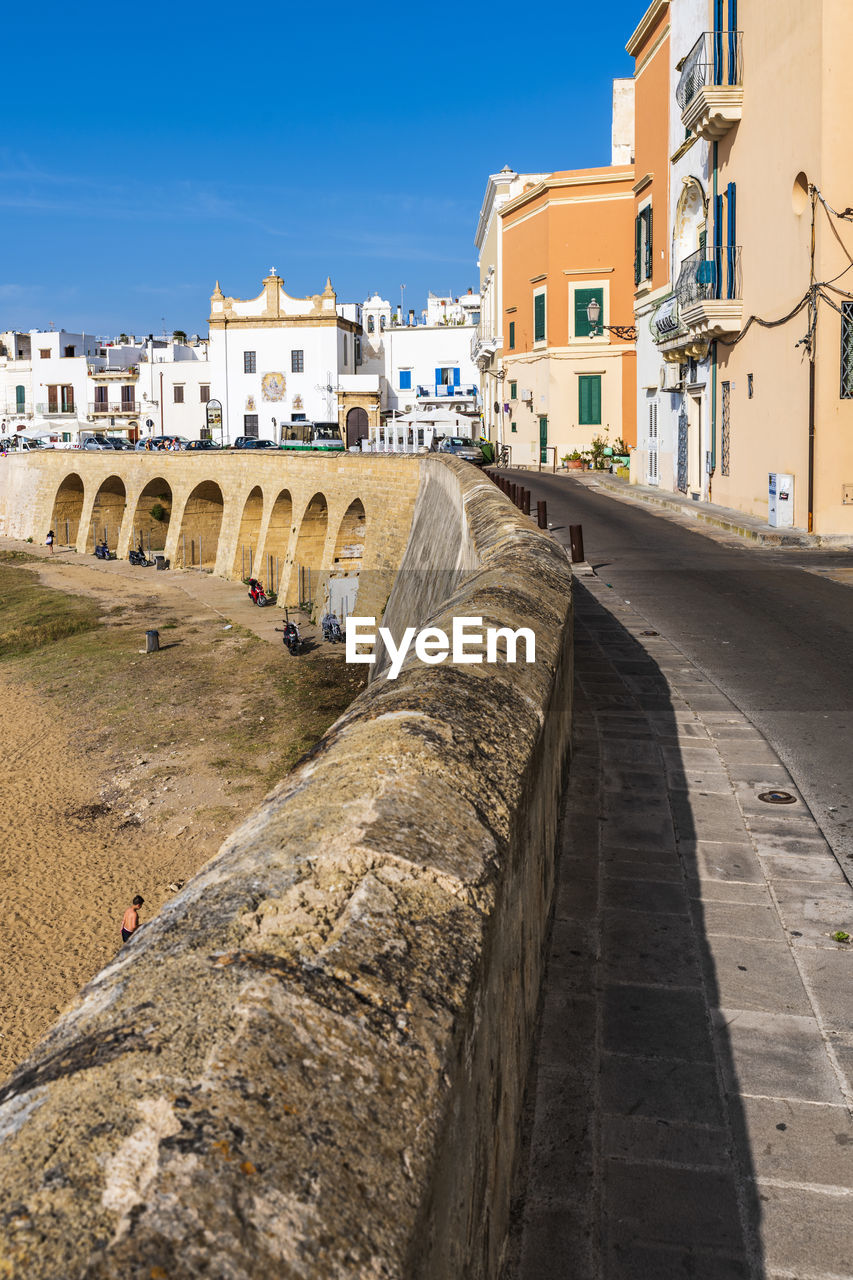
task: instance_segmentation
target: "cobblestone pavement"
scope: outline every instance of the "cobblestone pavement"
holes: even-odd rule
[[[830,936],[838,929],[853,933],[853,891],[788,774],[762,736],[716,686],[600,579],[589,575],[576,584],[576,726],[554,921],[528,1112],[528,1122],[505,1280],[645,1280],[828,1279],[853,1276],[853,953]],[[766,803],[759,796],[784,791],[792,803]]]

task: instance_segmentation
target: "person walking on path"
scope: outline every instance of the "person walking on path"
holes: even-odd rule
[[[55,534],[52,529],[48,531],[46,543],[52,555],[54,552],[54,548]]]
[[[144,900],[141,896],[137,895],[132,899],[132,904],[125,912],[122,920],[121,933],[123,943],[127,943],[133,935],[137,929],[139,924],[138,915],[138,909],[144,905]]]

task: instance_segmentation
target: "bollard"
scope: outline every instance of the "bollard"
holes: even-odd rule
[[[569,531],[570,537],[571,559],[571,563],[580,563],[585,560],[582,529],[582,525],[569,525]]]
[[[531,510],[531,491],[525,487],[522,491],[523,498],[522,499],[522,508],[523,512],[526,516],[530,516]]]
[[[545,530],[548,526],[547,521],[547,506],[546,501],[538,500],[537,503],[537,519],[538,527]]]
[[[159,651],[159,631],[151,629],[146,631],[146,653],[150,653]]]

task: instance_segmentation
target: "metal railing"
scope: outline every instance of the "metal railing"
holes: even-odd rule
[[[50,405],[46,403],[38,403],[35,407],[38,414],[45,416],[77,416],[77,406],[73,402],[69,405]]]
[[[448,398],[477,397],[479,393],[478,387],[474,385],[469,385],[421,384],[416,387],[416,398]]]
[[[679,307],[683,308],[699,301],[740,299],[742,295],[741,274],[741,246],[722,245],[700,250],[686,258],[683,262],[675,290]]]
[[[119,416],[135,414],[139,411],[139,404],[134,400],[122,400],[119,405],[113,402],[96,401],[88,403],[87,413],[91,415],[98,415]]]
[[[676,91],[676,99],[682,112],[705,86],[729,86],[742,85],[743,79],[742,31],[713,31],[702,34],[685,59]]]

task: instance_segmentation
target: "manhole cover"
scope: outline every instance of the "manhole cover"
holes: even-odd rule
[[[771,804],[790,804],[796,802],[796,797],[789,792],[777,790],[760,793],[758,797],[761,801]]]

